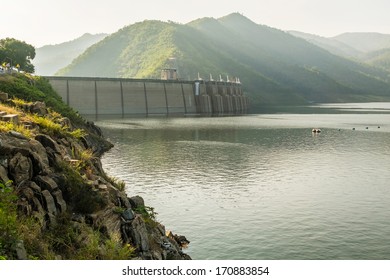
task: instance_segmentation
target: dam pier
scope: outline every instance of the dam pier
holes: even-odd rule
[[[179,115],[204,115],[208,116],[217,115],[241,115],[247,113],[249,105],[248,97],[242,91],[241,83],[233,82],[197,80],[193,81],[171,80],[143,79],[110,78],[74,77],[46,76],[53,88],[61,97],[65,103],[83,115],[103,116],[108,115]]]

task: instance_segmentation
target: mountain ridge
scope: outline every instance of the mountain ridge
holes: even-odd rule
[[[210,18],[201,18],[185,24],[157,21],[144,21],[127,26],[112,34],[89,48],[70,65],[58,72],[59,75],[120,77],[131,78],[159,78],[161,69],[168,65],[170,58],[175,57],[181,79],[196,79],[198,73],[204,78],[210,75],[238,76],[243,84],[245,90],[250,95],[252,104],[256,110],[263,105],[288,104],[304,104],[312,102],[330,102],[390,100],[390,90],[386,72],[332,54],[328,51],[282,30],[258,24],[238,13],[234,13],[218,19]]]
[[[73,59],[81,54],[90,46],[107,36],[105,33],[95,34],[86,33],[81,36],[73,40],[57,44],[51,45],[46,45],[36,49],[36,54],[35,58],[33,62],[36,67],[36,73],[40,75],[52,75],[60,69],[66,66],[71,63]]]

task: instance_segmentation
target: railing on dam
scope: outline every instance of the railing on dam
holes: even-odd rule
[[[49,81],[53,88],[59,94],[66,104],[73,108],[83,115],[132,115],[136,114],[145,115],[163,114],[166,115],[193,115],[197,114],[206,115],[224,114],[229,115],[242,114],[246,113],[249,105],[248,98],[243,94],[241,84],[228,82],[210,81],[189,81],[167,80],[137,79],[109,78],[68,77],[51,76],[46,77]]]

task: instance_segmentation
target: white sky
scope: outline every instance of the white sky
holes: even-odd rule
[[[47,44],[56,44],[74,39],[87,32],[92,33],[112,33],[125,26],[147,19],[171,20],[176,22],[185,23],[203,17],[211,17],[218,18],[234,12],[239,12],[255,22],[284,30],[295,30],[330,37],[346,32],[376,32],[390,34],[390,0],[235,0],[198,0],[194,1],[178,0],[38,0],[0,0],[0,38],[11,37],[24,41],[37,47]]]

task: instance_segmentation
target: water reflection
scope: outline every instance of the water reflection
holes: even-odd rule
[[[195,259],[362,259],[390,259],[390,230],[390,214],[388,184],[390,177],[390,139],[389,135],[390,115],[371,115],[263,115],[234,118],[190,119],[127,119],[97,122],[116,147],[102,158],[104,166],[109,174],[126,180],[129,195],[139,194],[144,196],[148,204],[153,206],[159,214],[158,218],[171,229],[185,235],[191,242],[188,252]],[[322,127],[320,135],[313,135],[310,130],[314,127]],[[381,129],[375,128],[365,129],[366,125],[381,123]]]

